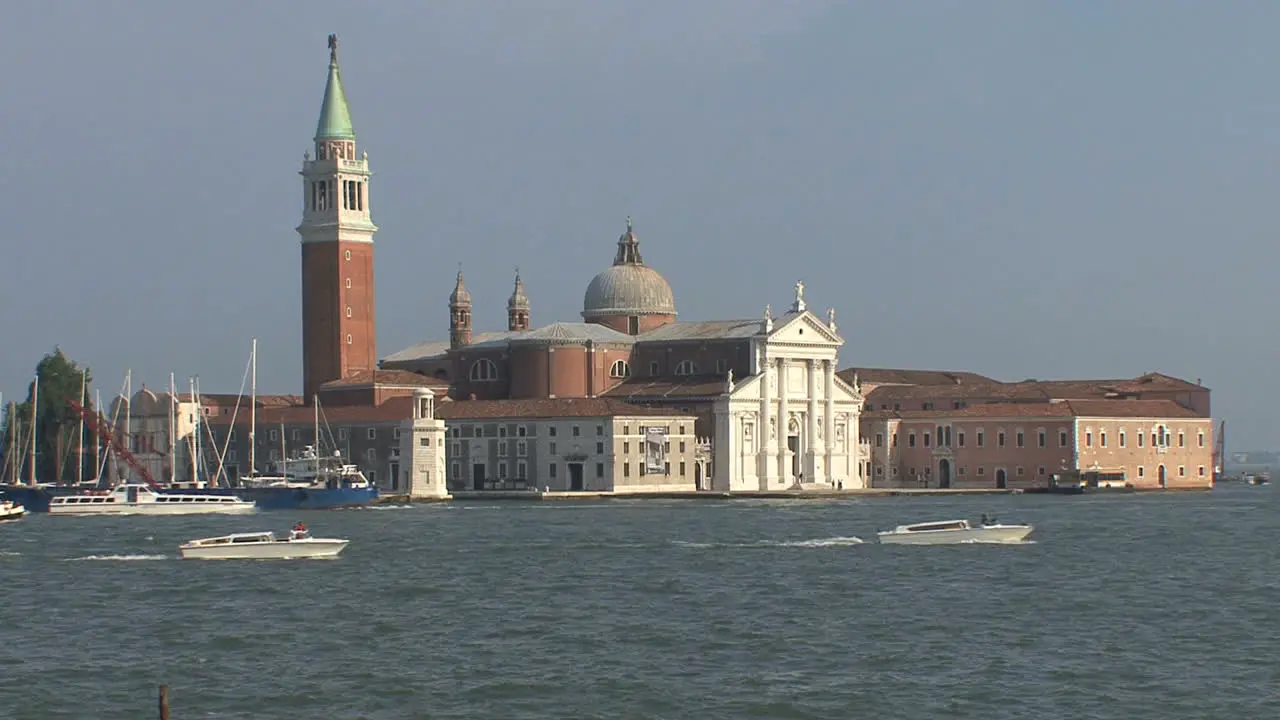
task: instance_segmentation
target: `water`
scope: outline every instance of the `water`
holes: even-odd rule
[[[353,543],[337,561],[179,561],[175,546],[190,537],[264,528],[283,530],[297,518],[272,512],[248,518],[32,518],[0,527],[0,624],[6,636],[0,646],[0,718],[154,718],[156,684],[170,684],[174,718],[549,718],[1085,718],[1280,718],[1277,516],[1280,492],[1236,485],[1205,493],[1069,497],[1011,496],[748,502],[626,502],[463,504],[306,514],[316,535],[349,537]],[[977,516],[985,511],[1038,526],[1031,543],[1015,546],[893,547],[875,545],[874,532],[904,522]]]

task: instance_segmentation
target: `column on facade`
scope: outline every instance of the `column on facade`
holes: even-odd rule
[[[805,447],[805,469],[806,479],[810,482],[819,482],[821,478],[819,461],[822,444],[818,431],[818,414],[817,385],[818,361],[810,358],[807,362],[807,395],[808,399]]]
[[[788,439],[789,433],[788,384],[788,362],[786,358],[778,358],[778,381],[779,413],[777,425],[778,459],[778,473],[780,480],[789,485],[792,478],[790,471]]]
[[[834,360],[825,360],[824,364],[825,382],[824,398],[825,402],[824,423],[825,476],[828,482],[835,482],[835,469],[833,459],[833,449],[835,445],[835,381]]]
[[[767,489],[767,478],[769,474],[769,463],[771,455],[771,411],[772,399],[770,394],[769,367],[765,364],[762,368],[760,383],[760,408],[759,412],[760,422],[755,434],[758,456],[757,470],[762,489]]]

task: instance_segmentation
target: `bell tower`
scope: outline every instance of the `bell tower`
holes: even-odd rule
[[[377,230],[371,219],[368,188],[371,175],[366,152],[357,158],[356,140],[339,68],[337,35],[328,35],[329,58],[328,73],[314,143],[314,156],[306,152],[300,174],[303,179],[303,220],[296,229],[301,238],[303,349],[303,385],[307,403],[312,401],[321,384],[377,368],[374,290],[373,237]]]

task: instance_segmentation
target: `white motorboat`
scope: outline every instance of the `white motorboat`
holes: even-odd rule
[[[193,540],[180,546],[179,551],[184,559],[285,559],[330,558],[335,557],[345,549],[350,540],[329,538],[312,538],[306,530],[294,529],[286,539],[278,539],[271,531],[237,534]]]
[[[49,513],[57,515],[121,515],[130,514],[153,515],[220,514],[241,514],[255,511],[256,503],[230,495],[171,494],[158,492],[147,484],[123,484],[109,491],[90,491],[85,493],[55,497],[50,500]]]
[[[23,505],[8,500],[0,501],[0,521],[5,521],[18,520],[22,518],[26,515],[26,510]]]
[[[978,543],[1015,543],[1023,541],[1034,529],[1031,525],[1021,524],[1003,524],[985,519],[979,525],[972,525],[966,520],[955,520],[896,526],[894,530],[877,533],[880,544],[936,545],[945,544]]]

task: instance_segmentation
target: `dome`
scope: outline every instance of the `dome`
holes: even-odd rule
[[[639,242],[628,217],[626,230],[619,238],[617,251],[613,265],[596,275],[589,284],[584,297],[583,318],[589,320],[612,316],[677,315],[673,291],[660,273],[644,265],[639,250]]]
[[[596,275],[590,283],[585,293],[583,317],[589,319],[606,316],[677,315],[673,293],[669,285],[660,273],[644,265],[613,265]]]

